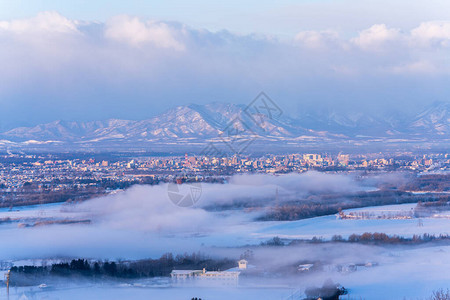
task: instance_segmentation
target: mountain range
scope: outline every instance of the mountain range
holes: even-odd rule
[[[111,119],[102,121],[79,122],[73,121],[56,121],[31,127],[19,127],[0,133],[0,145],[25,144],[52,144],[56,143],[101,145],[107,143],[125,142],[134,144],[147,143],[207,142],[217,140],[227,134],[227,130],[232,129],[240,136],[250,135],[267,141],[317,141],[338,141],[380,139],[411,139],[436,142],[448,141],[450,134],[450,103],[441,103],[434,104],[415,116],[408,117],[398,112],[387,115],[373,115],[357,113],[330,111],[308,112],[294,118],[284,114],[277,118],[271,118],[259,113],[246,113],[245,106],[232,104],[218,103],[203,105],[194,104],[176,107],[149,119],[136,121],[132,120]]]

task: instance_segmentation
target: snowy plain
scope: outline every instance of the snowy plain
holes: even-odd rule
[[[290,278],[273,285],[261,283],[260,287],[242,286],[231,288],[205,288],[171,287],[164,285],[126,286],[116,285],[82,285],[41,289],[37,287],[11,288],[10,299],[175,299],[185,299],[187,295],[204,299],[301,299],[298,293],[311,284],[319,286],[328,278],[349,288],[351,297],[355,299],[412,299],[425,298],[438,288],[446,288],[450,279],[450,246],[440,244],[423,247],[392,247],[337,245],[300,246],[296,248],[283,247],[259,252],[255,246],[268,239],[276,236],[286,239],[309,239],[315,236],[329,239],[336,234],[346,237],[353,233],[380,232],[408,237],[413,235],[426,233],[438,235],[450,233],[450,220],[443,218],[421,218],[420,226],[417,219],[400,219],[342,220],[333,215],[289,222],[257,222],[252,220],[253,216],[243,212],[206,212],[197,208],[189,208],[190,213],[179,213],[177,208],[168,208],[168,213],[176,215],[175,223],[168,224],[161,221],[153,227],[139,226],[141,221],[129,224],[127,214],[117,214],[115,210],[108,214],[99,214],[90,207],[61,204],[0,209],[0,218],[17,219],[12,222],[1,222],[0,227],[0,258],[16,265],[33,264],[38,265],[41,259],[61,259],[79,257],[97,259],[127,259],[156,258],[167,252],[180,253],[198,251],[211,255],[237,256],[250,246],[263,260],[281,264],[294,262],[299,259],[317,259],[318,255],[329,256],[333,264],[343,264],[376,262],[378,266],[371,268],[361,268],[356,272],[342,274],[331,269],[304,280]],[[58,224],[24,227],[17,224],[31,222],[38,218],[72,220],[89,218],[92,222],[88,224]],[[404,204],[359,209],[344,211],[410,211],[416,204]],[[0,299],[6,299],[4,288],[0,293]],[[148,218],[158,219],[153,215],[149,214]],[[165,209],[158,213],[165,215]]]

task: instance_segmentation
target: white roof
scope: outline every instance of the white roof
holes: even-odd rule
[[[174,270],[170,273],[175,274],[182,275],[186,275],[197,272],[202,272],[202,270]]]
[[[225,271],[208,271],[204,274],[219,274],[230,273],[234,274],[232,273],[241,273],[237,271],[233,271],[227,270]]]
[[[170,273],[172,274],[175,275],[187,275],[195,273],[220,275],[218,274],[240,274],[240,272],[236,270],[236,271],[233,269],[228,269],[230,270],[220,271],[207,271],[204,273],[203,272],[202,270],[174,270]]]

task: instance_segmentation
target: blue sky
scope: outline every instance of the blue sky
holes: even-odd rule
[[[197,1],[9,1],[0,0],[0,105],[0,130],[56,120],[91,120],[112,118],[145,119],[177,105],[215,102],[247,103],[262,90],[278,101],[283,110],[295,115],[310,109],[369,111],[383,111],[402,109],[412,113],[435,101],[448,101],[450,93],[447,89],[450,71],[450,2],[440,0],[418,1],[364,1],[229,1],[225,2]]]
[[[224,29],[239,33],[256,33],[288,35],[293,34],[300,30],[320,30],[333,28],[353,32],[377,23],[386,23],[392,26],[411,28],[420,22],[434,20],[446,20],[450,18],[450,2],[446,0],[397,0],[393,1],[383,0],[272,0],[211,1],[205,0],[188,1],[180,0],[151,1],[145,0],[130,0],[126,1],[112,0],[96,0],[92,1],[84,0],[71,1],[63,0],[0,0],[0,19],[24,18],[31,17],[42,11],[56,11],[69,18],[74,19],[105,22],[108,18],[122,14],[126,14],[166,21],[178,21],[195,27],[199,27],[214,31]]]

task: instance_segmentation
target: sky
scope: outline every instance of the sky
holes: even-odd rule
[[[0,122],[0,131],[19,126],[30,126],[56,120],[102,120],[110,118],[143,119],[159,114],[172,107],[191,103],[204,104],[214,101],[247,104],[261,91],[265,91],[286,112],[294,116],[311,109],[331,109],[362,112],[401,110],[412,114],[437,101],[449,101],[449,91],[450,3],[442,0],[420,1],[321,0],[317,1],[231,1],[221,2],[205,1],[55,1],[0,1]]]

